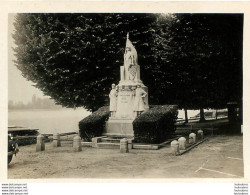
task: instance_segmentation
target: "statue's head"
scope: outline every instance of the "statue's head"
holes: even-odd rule
[[[131,49],[130,47],[126,47],[125,52],[126,53],[132,50]]]
[[[112,84],[112,89],[115,89],[115,84]]]

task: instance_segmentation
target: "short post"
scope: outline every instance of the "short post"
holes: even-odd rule
[[[203,140],[203,132],[200,128],[200,130],[198,130],[197,134],[198,140]]]
[[[45,149],[44,136],[40,134],[40,135],[37,136],[37,137],[36,152],[40,151],[44,151]]]
[[[98,143],[101,142],[101,137],[96,137],[92,138],[92,147],[97,148],[98,148]]]
[[[75,152],[77,152],[82,151],[81,140],[81,139],[78,135],[74,137],[73,140],[73,148]]]
[[[210,125],[212,128],[212,137],[214,134],[214,130],[213,123],[210,123]]]
[[[195,133],[191,133],[189,136],[189,144],[193,144],[196,143],[196,134]]]
[[[171,146],[172,154],[174,155],[178,155],[179,153],[179,142],[175,140],[171,142]]]
[[[186,138],[185,137],[181,137],[178,139],[179,145],[179,150],[186,150]]]
[[[120,152],[123,153],[128,153],[129,152],[128,147],[128,140],[125,138],[124,138],[120,140]]]
[[[56,147],[61,147],[60,135],[57,133],[55,134],[53,134],[53,146]]]
[[[128,141],[128,150],[131,150],[133,147],[133,141],[134,140],[130,139]]]

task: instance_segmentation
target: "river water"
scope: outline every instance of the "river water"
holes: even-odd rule
[[[71,109],[49,110],[40,109],[34,110],[9,110],[8,117],[8,125],[12,125],[21,126],[32,128],[38,128],[40,133],[62,133],[78,131],[79,130],[78,125],[79,121],[86,117],[87,116],[91,113],[82,108],[75,109],[77,110]]]
[[[82,108],[75,109],[77,110],[71,109],[49,110],[40,109],[34,110],[9,110],[8,117],[8,125],[12,125],[21,126],[32,128],[38,128],[40,133],[62,133],[78,131],[79,130],[78,125],[79,121],[86,117],[91,113]],[[188,117],[194,116],[200,112],[197,110],[188,110]],[[185,116],[183,110],[179,110],[178,118],[184,118]]]

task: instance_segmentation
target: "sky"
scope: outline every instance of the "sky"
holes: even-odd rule
[[[28,103],[31,99],[34,93],[37,97],[48,97],[43,95],[42,91],[41,91],[33,86],[31,86],[35,84],[30,81],[28,81],[21,75],[21,71],[18,70],[14,64],[13,60],[15,59],[14,52],[12,48],[13,47],[15,47],[14,41],[11,35],[14,31],[14,24],[13,26],[14,19],[16,14],[9,14],[8,17],[9,15],[8,22],[9,20],[8,29],[8,79],[8,100],[12,100],[16,102],[22,101],[24,103]]]

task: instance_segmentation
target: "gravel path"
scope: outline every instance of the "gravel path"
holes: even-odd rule
[[[82,152],[73,152],[72,144],[63,142],[61,148],[53,148],[51,143],[46,143],[46,151],[39,152],[35,152],[35,145],[26,146],[20,147],[20,151],[8,166],[8,178],[98,178],[236,178],[244,176],[243,163],[243,136],[218,136],[211,138],[185,154],[180,156],[172,156],[170,146],[162,148],[159,150],[131,150],[130,153],[122,154],[118,150],[112,149],[100,149],[84,147]]]

